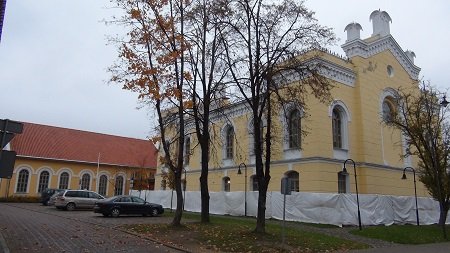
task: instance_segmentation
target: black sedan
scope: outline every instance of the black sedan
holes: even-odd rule
[[[138,197],[125,195],[120,195],[109,198],[96,202],[94,209],[94,213],[102,213],[105,217],[109,216],[116,217],[123,214],[139,214],[145,216],[157,216],[164,213],[164,209],[161,205],[157,204],[150,203]]]

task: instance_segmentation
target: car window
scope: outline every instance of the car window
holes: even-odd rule
[[[123,197],[119,199],[120,200],[115,202],[132,202],[130,197]]]
[[[78,195],[76,191],[67,191],[65,195],[67,197],[78,197]]]
[[[89,198],[89,192],[84,191],[80,191],[78,192],[80,197],[85,198]]]
[[[138,203],[144,203],[146,202],[142,199],[137,197],[131,197],[133,202]]]
[[[89,192],[89,198],[93,198],[97,199],[101,196],[100,195],[94,192]]]

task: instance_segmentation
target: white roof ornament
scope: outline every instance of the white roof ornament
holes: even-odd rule
[[[372,36],[378,35],[382,36],[382,37],[390,34],[390,30],[389,23],[390,21],[392,24],[392,20],[388,13],[384,11],[376,10],[371,13],[370,18],[370,19],[373,23],[373,32]]]
[[[414,52],[410,50],[406,50],[408,51],[405,51],[405,53],[409,60],[414,64],[414,59],[416,56]]]
[[[360,39],[360,30],[363,30],[360,24],[358,23],[352,22],[345,27],[344,32],[346,31],[347,33],[347,38],[346,42],[352,41],[355,40]]]

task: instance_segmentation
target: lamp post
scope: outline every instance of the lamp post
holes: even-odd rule
[[[417,226],[419,226],[419,219],[418,206],[417,197],[416,184],[415,171],[412,167],[408,166],[409,167],[405,167],[403,171],[403,175],[401,179],[404,180],[408,179],[407,178],[405,173],[406,169],[408,169],[412,170],[413,174],[414,184],[415,202],[416,208],[416,218]]]
[[[349,159],[345,160],[343,169],[342,170],[342,171],[344,175],[348,175],[348,173],[346,168],[346,164],[349,160],[350,161],[353,163],[354,172],[355,182],[356,190],[357,202],[358,220],[359,226],[359,230],[362,230],[361,221],[360,209],[359,202],[358,186],[357,182],[357,178],[356,167],[355,163],[352,159]]]
[[[184,181],[183,188],[184,192],[183,199],[183,212],[184,210],[185,199],[186,193],[186,189],[187,185],[186,187],[187,182],[186,175],[186,170],[184,167]]]
[[[245,180],[244,184],[245,190],[244,195],[245,193],[244,198],[245,204],[244,209],[245,207],[244,211],[244,215],[247,216],[247,200],[246,196],[247,192],[247,167],[245,163],[241,163],[240,165],[239,163],[238,169],[238,173],[236,174],[240,175],[242,174],[241,169],[241,165],[244,165],[245,173]]]

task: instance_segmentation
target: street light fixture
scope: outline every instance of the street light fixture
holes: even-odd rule
[[[355,162],[351,159],[347,159],[346,161],[345,159],[343,170],[342,168],[342,172],[344,175],[348,175],[348,173],[346,168],[346,164],[349,160],[350,161],[353,163],[354,172],[355,182],[356,190],[357,202],[358,220],[359,226],[359,230],[362,230],[361,221],[360,209],[359,202],[358,186],[357,182],[357,178],[356,167]]]
[[[419,218],[418,207],[417,196],[416,185],[415,170],[411,167],[407,166],[409,167],[405,167],[403,171],[403,175],[401,179],[404,180],[408,179],[407,178],[405,173],[406,169],[408,169],[412,170],[413,174],[414,184],[415,202],[416,208],[416,218],[417,226],[419,226]]]
[[[245,163],[241,163],[240,165],[239,163],[238,170],[237,174],[240,175],[242,174],[241,169],[241,165],[243,165],[245,170],[245,180],[244,184],[245,190],[244,196],[245,204],[244,209],[245,207],[244,214],[246,217],[247,215],[247,196],[246,198],[247,192],[247,167]]]

